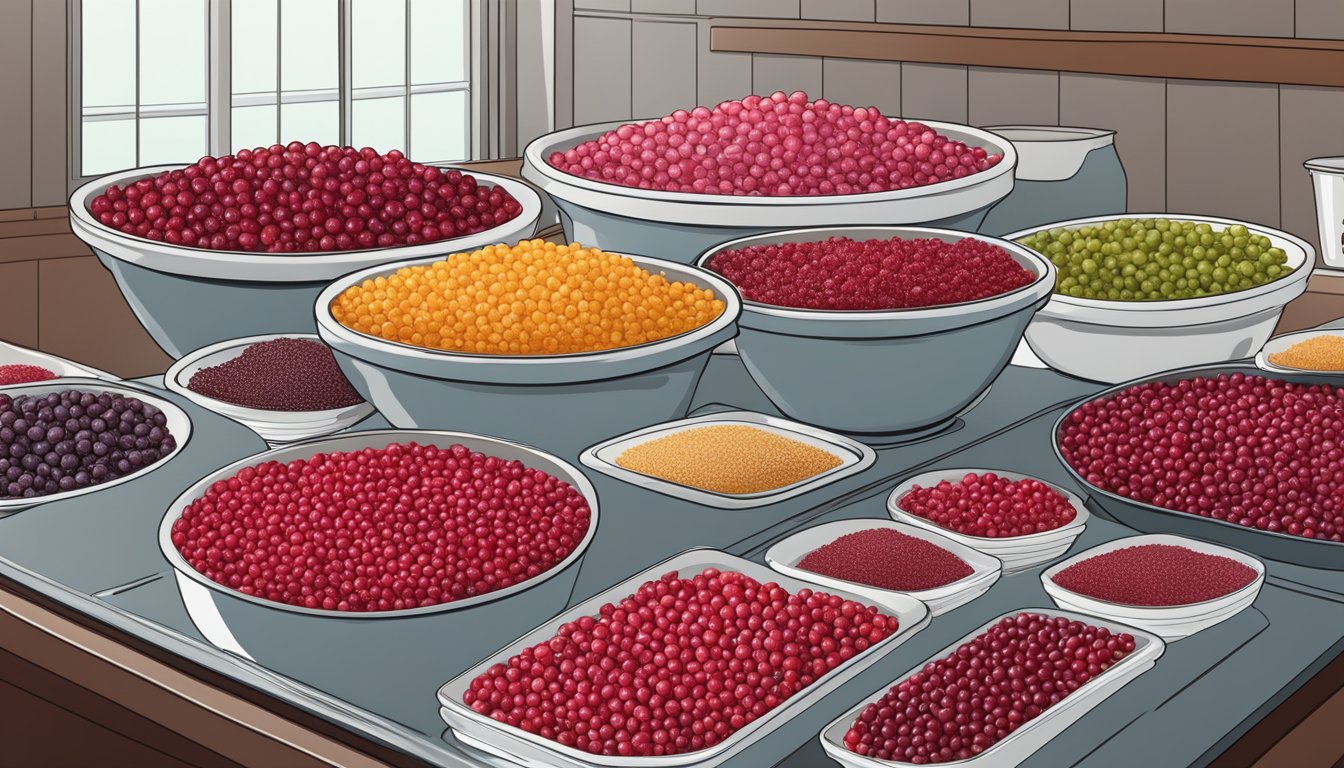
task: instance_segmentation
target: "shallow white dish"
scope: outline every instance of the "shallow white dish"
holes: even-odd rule
[[[282,411],[259,409],[237,405],[198,393],[187,387],[191,379],[201,369],[222,364],[238,357],[251,345],[283,338],[306,339],[321,343],[315,334],[292,333],[256,336],[229,340],[214,344],[188,354],[169,368],[164,377],[165,386],[201,406],[242,424],[252,430],[273,445],[298,441],[335,433],[352,426],[374,412],[373,406],[365,401],[343,408],[312,411]]]
[[[693,549],[661,562],[551,619],[442,686],[437,693],[442,717],[456,735],[464,736],[473,746],[508,760],[553,768],[587,768],[594,765],[610,768],[656,768],[660,766],[694,766],[704,768],[725,764],[741,751],[787,723],[790,716],[817,701],[880,660],[929,623],[928,607],[909,596],[894,593],[880,601],[840,590],[826,590],[831,594],[880,608],[898,620],[899,626],[895,633],[841,664],[834,670],[714,746],[692,753],[655,757],[623,757],[591,755],[482,716],[461,702],[469,683],[493,665],[554,636],[559,627],[584,616],[595,616],[603,603],[618,602],[633,593],[641,584],[673,571],[690,576],[710,567],[738,571],[763,583],[773,582],[792,592],[816,586],[779,574],[760,564],[713,549]]]
[[[823,729],[819,738],[827,755],[845,768],[892,768],[911,764],[860,756],[844,746],[844,737],[858,716],[868,705],[881,699],[888,691],[930,663],[943,659],[1003,619],[1024,612],[1053,616],[1062,616],[1117,633],[1128,633],[1136,639],[1134,651],[1100,675],[1081,686],[1067,697],[975,757],[941,764],[971,768],[1015,768],[1097,705],[1153,666],[1165,650],[1165,643],[1157,636],[1123,624],[1073,612],[1039,608],[1023,608],[998,616],[913,668],[894,682],[877,691]]]
[[[12,396],[32,396],[73,389],[95,393],[108,393],[136,398],[161,410],[166,415],[166,427],[175,440],[175,448],[156,462],[133,473],[110,481],[78,489],[29,498],[0,498],[0,517],[39,505],[78,497],[135,480],[166,465],[181,452],[192,436],[192,424],[189,416],[179,406],[154,394],[151,388],[140,388],[134,385],[91,378],[71,377],[32,383],[0,387],[0,393]]]
[[[1028,475],[994,469],[974,468],[954,468],[930,471],[911,477],[896,487],[887,498],[888,513],[897,521],[935,532],[955,542],[1000,559],[1003,564],[1004,575],[1010,575],[1050,560],[1066,552],[1085,529],[1089,514],[1083,499],[1065,488]],[[967,535],[950,530],[900,508],[899,502],[916,484],[925,487],[933,486],[944,480],[955,483],[969,473],[984,474],[989,472],[1016,481],[1032,479],[1044,484],[1065,497],[1076,513],[1074,519],[1061,527],[1040,533],[1008,538],[992,538]]]
[[[1309,374],[1338,377],[1344,376],[1344,371],[1325,371],[1287,367],[1274,364],[1268,359],[1272,355],[1281,353],[1290,347],[1307,339],[1320,336],[1331,336],[1344,339],[1344,329],[1316,329],[1285,334],[1272,338],[1260,349],[1255,358],[1255,364],[1263,370],[1275,373]]]
[[[1227,619],[1251,605],[1259,594],[1265,579],[1265,566],[1260,560],[1234,549],[1194,539],[1168,534],[1148,534],[1117,539],[1094,547],[1049,568],[1042,573],[1041,580],[1046,592],[1062,608],[1077,610],[1152,631],[1170,642],[1182,638]],[[1211,600],[1185,605],[1152,607],[1119,604],[1070,591],[1054,581],[1054,577],[1064,569],[1107,552],[1150,544],[1181,546],[1199,552],[1233,559],[1253,569],[1257,575],[1250,583],[1231,593]]]
[[[7,342],[0,341],[0,365],[18,364],[39,366],[51,371],[61,378],[76,377],[100,379],[119,382],[120,378],[109,373],[54,355]]]
[[[988,591],[998,579],[1003,567],[998,559],[975,550],[927,529],[883,519],[860,518],[827,523],[797,532],[771,546],[765,555],[766,564],[780,573],[797,579],[816,583],[828,589],[841,589],[879,601],[895,594],[906,594],[926,604],[935,617],[971,601]],[[845,535],[878,528],[891,529],[929,542],[959,557],[974,570],[972,574],[955,582],[931,589],[912,591],[889,590],[820,574],[800,567],[798,563],[814,550],[831,543]]]
[[[752,411],[728,411],[699,416],[644,428],[589,448],[579,456],[584,465],[627,482],[662,494],[708,506],[730,509],[750,508],[774,503],[806,493],[866,469],[876,461],[875,451],[860,442],[813,427]],[[821,449],[840,459],[842,463],[833,469],[781,488],[749,494],[725,494],[686,486],[623,468],[616,461],[626,450],[659,438],[689,429],[721,425],[750,426]]]

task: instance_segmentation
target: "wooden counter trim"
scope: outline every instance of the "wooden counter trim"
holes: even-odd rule
[[[1344,41],[1178,34],[1086,32],[950,26],[772,21],[769,25],[715,24],[710,28],[710,51],[829,57],[1055,71],[1107,75],[1276,84],[1344,87]]]

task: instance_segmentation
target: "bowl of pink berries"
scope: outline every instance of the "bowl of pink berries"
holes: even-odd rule
[[[1224,365],[1174,371],[1110,388],[1066,410],[1055,424],[1054,449],[1062,464],[1109,516],[1140,532],[1180,534],[1231,546],[1264,558],[1318,568],[1344,571],[1344,478],[1337,472],[1344,458],[1338,435],[1344,434],[1344,378],[1331,379],[1315,374],[1267,373],[1252,365]]]
[[[1009,575],[1052,560],[1068,551],[1085,529],[1089,513],[1082,499],[1066,489],[1023,474],[983,469],[942,469],[916,475],[900,484],[887,498],[888,513],[899,522],[938,533],[957,543],[1002,560],[1004,574]]]
[[[746,370],[778,409],[792,419],[864,439],[882,439],[941,428],[977,401],[1008,363],[1034,313],[1047,302],[1054,283],[1054,266],[1035,252],[1006,240],[946,230],[910,227],[800,228],[738,239],[709,250],[696,263],[730,281],[742,295],[743,310],[735,343]]]
[[[71,227],[112,274],[135,315],[159,346],[173,357],[231,338],[270,333],[316,331],[311,306],[324,285],[346,273],[394,260],[435,255],[533,236],[541,213],[541,197],[525,183],[502,176],[413,163],[399,153],[294,142],[284,146],[240,150],[232,156],[205,157],[192,164],[140,168],[103,176],[77,189],[70,200]]]
[[[48,353],[0,340],[0,386],[31,383],[59,378],[79,377],[114,381],[120,378],[109,373]]]
[[[268,648],[268,622],[327,620],[346,622],[412,619],[445,612],[491,608],[507,611],[506,597],[539,588],[563,603],[577,577],[577,565],[596,532],[598,509],[596,491],[583,474],[563,460],[530,447],[496,438],[453,432],[375,430],[288,445],[237,461],[201,479],[183,492],[166,513],[159,530],[159,547],[173,568],[186,609],[202,634],[216,646],[245,655]],[[257,610],[266,613],[266,622],[256,620]]]
[[[674,112],[653,120],[581,126],[542,136],[526,147],[522,175],[554,199],[569,240],[686,263],[713,245],[749,235],[798,226],[851,226],[875,223],[940,226],[975,232],[991,207],[1013,190],[1017,154],[1011,142],[987,131],[962,125],[885,117],[875,108],[836,104],[801,93],[776,93]]]
[[[1265,565],[1259,560],[1236,550],[1195,539],[1167,534],[1153,534],[1117,539],[1092,548],[1046,570],[1041,576],[1043,587],[1059,607],[1121,622],[1153,632],[1169,642],[1183,638],[1226,620],[1253,604],[1265,580]]]
[[[330,349],[314,335],[284,334],[232,339],[197,350],[177,361],[165,374],[165,387],[200,405],[250,428],[274,446],[335,433],[351,427],[374,412],[373,406],[365,401],[344,376]]]

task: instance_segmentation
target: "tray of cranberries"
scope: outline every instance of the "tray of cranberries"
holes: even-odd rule
[[[438,693],[443,718],[461,742],[514,762],[563,768],[591,766],[715,766],[724,763],[895,649],[930,622],[926,605],[906,595],[894,594],[877,601],[840,590],[814,590],[811,585],[774,572],[759,564],[712,549],[694,549],[669,559],[562,613],[443,686]]]
[[[1166,649],[1162,640],[1153,634],[1083,614],[1034,608],[997,617],[933,656],[887,688],[879,691],[828,725],[819,736],[826,754],[846,768],[883,768],[911,764],[945,764],[1000,768],[1017,766],[1101,702],[1153,666]],[[962,698],[984,702],[978,709]]]
[[[1251,365],[1221,365],[1178,370],[1114,387],[1065,411],[1055,425],[1054,445],[1057,456],[1072,475],[1088,487],[1091,497],[1114,519],[1143,533],[1172,533],[1217,542],[1267,558],[1318,568],[1344,571],[1344,476],[1338,469],[1344,462],[1344,376],[1332,380],[1313,375],[1268,374]]]

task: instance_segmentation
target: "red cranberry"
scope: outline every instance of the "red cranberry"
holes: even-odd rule
[[[348,407],[361,403],[362,398],[343,375],[330,349],[318,342],[308,339],[281,338],[249,345],[239,356],[219,365],[199,369],[187,383],[190,390],[221,401],[252,408],[279,411],[317,411]]]
[[[1029,535],[1056,529],[1073,521],[1078,514],[1066,497],[1044,483],[1031,478],[1015,481],[991,472],[982,474],[968,473],[958,482],[941,481],[937,485],[925,487],[915,485],[897,501],[899,508],[944,528],[966,535],[987,538],[1006,538]]]
[[[895,591],[921,591],[950,584],[972,575],[974,571],[964,560],[931,542],[888,528],[876,528],[846,535],[807,554],[798,564],[799,568],[833,578]]]
[[[1181,546],[1150,544],[1123,548],[1100,554],[1077,563],[1057,573],[1052,579],[1056,584],[1075,593],[1110,602],[1136,606],[1176,606],[1203,602],[1233,593],[1255,580],[1257,571],[1231,558],[1202,553]]]

